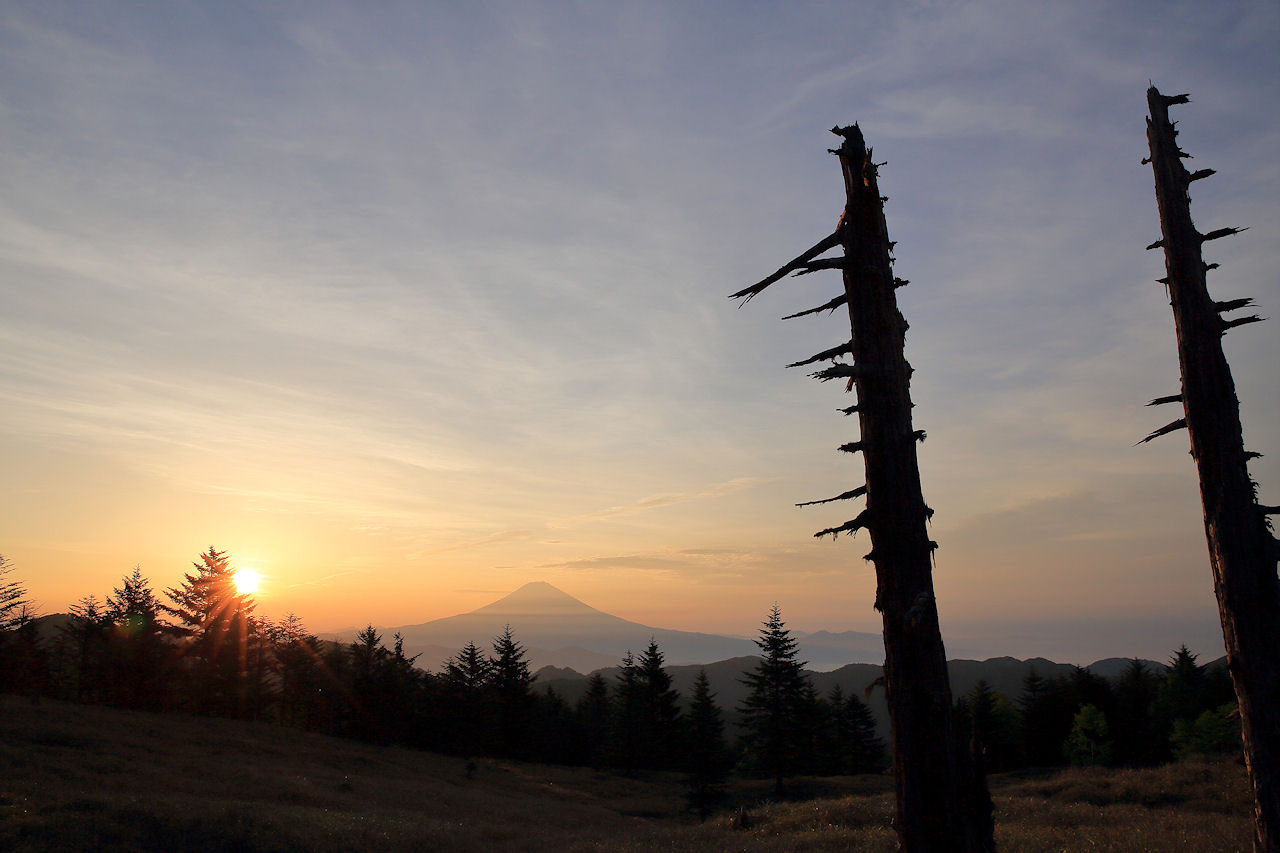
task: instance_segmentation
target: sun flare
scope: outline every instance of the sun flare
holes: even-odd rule
[[[238,569],[234,575],[234,581],[238,594],[245,595],[255,594],[259,591],[261,584],[261,575],[256,571],[252,569]]]

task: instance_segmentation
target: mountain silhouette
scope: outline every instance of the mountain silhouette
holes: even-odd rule
[[[532,616],[537,617],[556,616],[567,617],[602,616],[614,618],[592,607],[545,581],[534,581],[525,584],[513,592],[494,602],[462,615],[467,616],[482,614],[509,616]]]
[[[636,623],[599,610],[544,581],[533,581],[491,603],[465,613],[417,624],[376,627],[388,644],[396,632],[403,637],[405,654],[418,656],[417,666],[439,671],[445,662],[470,641],[486,652],[494,639],[510,624],[514,638],[526,647],[527,659],[535,670],[549,665],[584,673],[617,665],[628,650],[638,655],[654,638],[670,665],[703,664],[759,653],[752,639],[707,633],[668,629]],[[797,632],[801,657],[812,669],[827,670],[853,662],[880,662],[884,659],[881,635],[849,631],[836,634],[822,631],[809,635]],[[357,628],[322,636],[347,643],[354,638]]]
[[[525,646],[529,662],[536,668],[547,666],[567,667],[582,673],[616,664],[628,650],[638,654],[654,638],[670,663],[708,662],[755,652],[755,645],[749,640],[710,634],[662,629],[633,622],[602,612],[542,580],[528,583],[497,601],[472,611],[419,624],[380,628],[385,638],[400,632],[406,654],[419,656],[418,665],[428,669],[440,669],[440,664],[470,642],[487,651],[492,641],[509,624],[516,640]]]

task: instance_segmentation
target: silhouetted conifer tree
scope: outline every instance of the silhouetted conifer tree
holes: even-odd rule
[[[653,768],[674,768],[680,765],[679,757],[681,749],[681,717],[678,692],[672,689],[672,680],[663,665],[665,657],[653,637],[637,663],[641,691],[643,696],[643,715],[640,733],[640,754],[642,766]]]
[[[356,718],[355,702],[351,686],[352,679],[350,657],[347,647],[335,643],[324,646],[321,658],[321,665],[326,677],[321,685],[321,709],[323,730],[328,734],[338,736],[351,736]]]
[[[1050,722],[1053,718],[1050,695],[1050,685],[1033,667],[1023,681],[1023,686],[1018,701],[1018,705],[1023,761],[1030,766],[1053,766],[1061,761],[1061,740],[1055,740],[1050,731]]]
[[[580,755],[581,762],[594,767],[602,766],[608,757],[608,738],[612,713],[612,703],[607,682],[599,672],[590,674],[586,691],[577,704],[575,710],[578,728],[581,734]]]
[[[1197,657],[1184,644],[1174,654],[1170,661],[1168,672],[1158,687],[1157,706],[1163,719],[1171,725],[1173,721],[1195,719],[1205,708],[1205,689],[1207,681],[1203,667],[1196,663]]]
[[[534,703],[532,684],[535,677],[531,674],[523,646],[513,638],[511,627],[506,625],[502,634],[493,640],[494,655],[491,666],[490,679],[496,703],[496,740],[499,754],[508,757],[526,757],[529,751]]]
[[[846,696],[838,683],[828,698],[835,738],[835,753],[838,759],[838,773],[853,775],[882,773],[886,766],[884,741],[878,736],[874,718],[866,704],[855,695]]]
[[[728,755],[724,738],[724,724],[721,710],[715,702],[705,670],[701,670],[694,684],[687,721],[687,737],[684,757],[687,776],[687,799],[690,807],[705,819],[724,796],[724,782],[728,768]]]
[[[40,691],[47,665],[44,650],[39,647],[32,623],[34,612],[27,598],[27,591],[19,582],[8,577],[14,571],[14,564],[0,553],[0,692],[15,692],[32,693]]]
[[[485,754],[488,750],[491,716],[488,695],[491,663],[478,649],[473,642],[469,642],[445,665],[444,682],[446,709],[446,725],[454,734],[454,741],[448,749],[466,756]]]
[[[985,680],[979,680],[971,692],[958,703],[959,710],[970,718],[972,736],[982,753],[984,766],[988,770],[996,771],[1009,769],[1017,763],[1020,728],[1017,713],[1007,698],[997,691]]]
[[[103,680],[108,622],[100,602],[92,594],[82,598],[70,608],[70,621],[61,627],[59,641],[70,653],[61,657],[66,664],[64,672],[59,673],[63,695],[81,702],[97,702],[103,699]]]
[[[276,662],[279,682],[278,715],[282,724],[306,730],[321,728],[326,724],[325,703],[326,682],[332,681],[332,676],[328,676],[322,662],[322,649],[319,640],[307,631],[301,619],[291,611],[283,621],[269,626],[267,633],[272,655]]]
[[[381,637],[371,625],[360,632],[350,648],[352,690],[358,715],[355,721],[356,736],[382,743],[395,742],[422,746],[426,723],[422,675],[413,665],[414,659],[404,656],[402,636],[396,633],[393,651],[383,645]]]
[[[135,567],[106,598],[105,617],[110,622],[105,678],[112,702],[138,708],[157,709],[167,705],[168,683],[168,666],[172,651],[160,618],[160,605],[139,567]]]
[[[797,746],[795,772],[813,775],[832,775],[840,772],[831,711],[829,704],[809,679],[805,677],[802,687],[796,723]]]
[[[386,699],[382,673],[390,653],[382,646],[381,637],[371,624],[358,633],[349,648],[351,664],[351,687],[357,713],[354,723],[354,735],[362,739],[380,742],[389,739],[383,723],[386,713],[382,706]]]
[[[1152,719],[1153,704],[1156,696],[1157,678],[1143,662],[1135,658],[1129,664],[1116,682],[1114,689],[1116,704],[1113,728],[1115,745],[1114,756],[1116,763],[1124,765],[1143,765],[1156,763],[1164,757],[1165,750]]]
[[[435,679],[415,665],[418,655],[408,656],[404,653],[404,638],[398,631],[394,636],[393,648],[385,663],[384,674],[388,704],[393,710],[388,722],[396,740],[407,745],[423,748],[438,748],[439,715],[436,703]]]
[[[11,631],[17,628],[27,618],[29,605],[26,589],[17,581],[6,578],[14,569],[12,562],[0,553],[0,632]]]
[[[549,684],[543,692],[534,694],[533,754],[539,762],[558,764],[583,764],[583,751],[576,717],[563,698]]]
[[[34,613],[29,604],[23,604],[13,623],[14,627],[0,634],[0,692],[9,692],[32,696],[47,695],[51,690],[50,673],[55,667],[51,666],[50,655],[39,635]]]
[[[775,780],[775,792],[782,793],[785,777],[794,773],[802,746],[800,729],[806,680],[803,671],[803,663],[797,660],[797,643],[781,618],[779,606],[774,605],[755,642],[761,652],[761,660],[753,671],[746,674],[743,682],[751,691],[739,707],[749,749],[759,770]]]
[[[260,638],[252,614],[256,606],[249,596],[235,593],[233,570],[227,553],[210,548],[194,566],[197,572],[184,574],[184,584],[165,591],[173,605],[160,605],[163,611],[177,619],[176,630],[185,640],[182,649],[189,679],[186,695],[197,712],[234,716],[247,716],[252,712],[251,701],[259,686],[250,684],[250,679],[258,674],[253,664]]]
[[[646,716],[646,697],[640,668],[630,650],[624,655],[614,691],[613,713],[610,723],[610,760],[613,765],[625,772],[632,772],[644,764],[644,742],[643,733]]]

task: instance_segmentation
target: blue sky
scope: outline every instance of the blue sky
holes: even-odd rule
[[[838,292],[835,274],[783,281],[741,310],[726,298],[829,233],[844,203],[829,127],[859,121],[879,159],[908,332],[925,494],[935,509],[939,599],[949,650],[1087,660],[1109,654],[1163,657],[1181,641],[1215,655],[1220,646],[1193,468],[1183,433],[1135,449],[1133,442],[1174,416],[1141,405],[1179,387],[1160,253],[1141,250],[1159,235],[1144,133],[1146,85],[1193,97],[1175,112],[1184,148],[1218,175],[1194,185],[1192,213],[1202,228],[1250,226],[1249,232],[1207,246],[1216,298],[1254,297],[1268,316],[1279,303],[1280,8],[1273,3],[411,3],[7,3],[0,10],[0,452],[8,472],[0,504],[0,545],[45,611],[108,589],[137,564],[162,588],[211,543],[267,574],[261,610],[294,609],[313,626],[416,623],[481,605],[528,580],[545,579],[607,611],[661,626],[750,634],[775,600],[796,628],[878,630],[866,539],[812,542],[810,533],[846,520],[848,507],[792,508],[862,483],[859,464],[834,451],[857,430],[833,411],[853,401],[782,366],[843,340],[842,315],[779,321]],[[1266,323],[1227,335],[1249,448],[1268,454],[1251,468],[1270,504],[1280,479],[1280,345]]]

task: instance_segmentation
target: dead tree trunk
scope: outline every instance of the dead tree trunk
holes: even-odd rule
[[[1222,313],[1251,305],[1249,298],[1215,303],[1206,286],[1206,271],[1217,266],[1203,263],[1201,244],[1242,230],[1228,227],[1200,235],[1189,216],[1189,183],[1214,173],[1208,169],[1188,173],[1181,160],[1189,156],[1178,148],[1167,107],[1189,102],[1187,95],[1164,96],[1154,86],[1148,89],[1148,138],[1163,238],[1147,248],[1164,248],[1167,288],[1173,309],[1183,393],[1155,400],[1151,404],[1181,401],[1185,416],[1152,433],[1144,441],[1186,426],[1199,475],[1206,535],[1230,671],[1240,708],[1244,754],[1255,797],[1255,851],[1280,852],[1280,582],[1277,577],[1277,546],[1267,516],[1280,508],[1260,506],[1246,464],[1255,455],[1245,451],[1233,379],[1220,342],[1228,328],[1260,320],[1255,316],[1226,320]]]
[[[897,830],[903,851],[993,851],[992,804],[983,775],[957,735],[953,719],[952,700],[932,581],[932,556],[937,545],[929,539],[926,524],[932,513],[923,500],[915,445],[925,434],[912,428],[909,386],[911,370],[903,355],[907,324],[897,307],[895,289],[907,282],[895,279],[876,169],[857,125],[832,130],[844,140],[837,153],[844,173],[847,203],[836,231],[763,281],[732,296],[748,300],[789,273],[803,274],[821,269],[841,269],[845,294],[793,317],[847,305],[853,334],[848,342],[788,366],[799,366],[829,360],[833,364],[811,375],[822,380],[844,377],[857,392],[857,404],[841,411],[859,416],[860,440],[840,446],[841,451],[863,454],[867,484],[828,500],[833,501],[866,496],[866,508],[852,520],[814,534],[819,537],[868,530],[877,577],[876,607],[882,614],[886,652],[885,683],[891,721],[897,800]],[[838,246],[843,247],[843,257],[817,257]],[[852,364],[836,360],[851,355]]]

